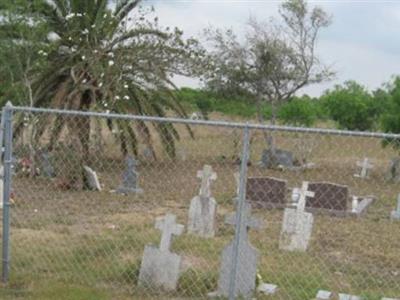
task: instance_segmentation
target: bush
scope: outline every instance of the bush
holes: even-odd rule
[[[314,123],[317,117],[318,111],[317,113],[318,107],[314,101],[307,97],[300,98],[295,98],[288,102],[282,105],[279,109],[278,113],[278,117],[286,124],[296,126],[305,126],[309,127]]]
[[[344,86],[337,85],[333,90],[326,91],[322,97],[321,95],[321,100],[329,116],[338,123],[339,127],[343,129],[364,131],[373,129],[378,114],[377,107],[374,103],[374,99],[370,93],[362,86],[353,81],[344,82]]]
[[[400,76],[395,78],[392,84],[389,84],[387,95],[388,95],[388,107],[381,117],[381,122],[382,128],[385,132],[392,133],[400,133]],[[400,140],[387,140],[386,143],[390,143],[396,148],[400,148]]]

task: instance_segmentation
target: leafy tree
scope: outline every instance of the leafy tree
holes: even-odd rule
[[[392,133],[400,133],[400,76],[396,76],[390,83],[386,84],[386,92],[385,94],[387,98],[388,104],[387,110],[383,114],[381,120],[382,128],[385,132]],[[400,140],[387,140],[385,144],[390,144],[396,147],[396,148],[400,148]],[[382,97],[385,91],[381,90],[381,95]]]
[[[317,117],[318,112],[318,108],[315,102],[315,100],[311,100],[308,96],[304,96],[300,98],[295,96],[291,101],[284,104],[280,107],[278,113],[278,117],[286,124],[297,126],[311,126],[315,121]]]
[[[315,53],[316,42],[321,30],[330,24],[330,18],[321,8],[315,7],[311,9],[305,0],[287,0],[280,6],[280,14],[281,20],[274,20],[269,23],[263,23],[251,18],[247,24],[248,32],[243,43],[232,30],[208,29],[206,35],[212,46],[211,63],[214,67],[213,71],[206,74],[205,79],[207,86],[211,89],[216,90],[220,89],[224,90],[243,91],[253,95],[258,107],[258,122],[264,122],[264,117],[262,113],[262,103],[270,103],[272,107],[271,123],[276,124],[277,106],[289,101],[298,90],[310,84],[321,82],[330,78],[333,74],[327,67],[321,64]],[[274,143],[272,135],[266,135],[266,139],[273,155],[275,150]]]
[[[340,128],[351,130],[358,130],[363,131],[372,129],[378,113],[377,108],[374,104],[374,99],[367,89],[354,81],[348,81],[341,85],[336,85],[334,89],[326,91],[321,97],[321,101],[323,102],[330,117],[339,124]]]
[[[22,43],[28,45],[34,43],[41,46],[37,53],[46,63],[39,69],[32,73],[36,74],[31,78],[32,100],[33,106],[81,110],[95,110],[109,112],[164,116],[168,109],[180,116],[185,116],[185,112],[176,100],[171,91],[174,87],[171,81],[173,74],[190,75],[198,65],[202,52],[195,39],[183,40],[181,30],[159,27],[157,18],[152,19],[152,9],[140,6],[140,0],[122,0],[118,1],[104,0],[65,0],[51,1],[41,0],[23,1],[19,0],[2,6],[2,15],[13,15],[29,21],[21,24],[35,32],[40,29],[46,28],[45,34],[28,37],[20,34],[18,27],[7,18],[3,18],[0,30],[1,34],[9,37],[4,43],[15,47]],[[87,118],[48,117],[48,122],[41,122],[42,126],[36,130],[36,141],[49,129],[50,134],[49,150],[59,137],[65,126],[74,134],[82,150],[82,161],[88,163],[91,121]],[[124,154],[130,151],[137,155],[137,144],[142,141],[152,150],[150,125],[140,122],[130,123],[119,120],[110,120],[107,127],[114,132]],[[171,124],[155,124],[154,128],[169,155],[174,156],[174,140],[180,137]],[[16,127],[16,135],[24,129],[22,116]],[[14,78],[21,81],[24,77],[19,74]],[[39,60],[35,59],[31,64],[36,64]]]
[[[3,18],[0,29],[0,35],[9,37],[4,42],[11,46],[39,44],[40,48],[36,53],[46,62],[35,70],[31,78],[32,106],[80,110],[95,110],[109,112],[164,116],[169,109],[180,116],[185,116],[185,112],[176,100],[171,90],[174,86],[170,79],[174,74],[191,75],[198,66],[202,52],[195,39],[182,40],[182,31],[177,29],[161,28],[156,17],[152,20],[152,9],[140,6],[140,0],[122,0],[118,1],[104,0],[71,0],[49,1],[43,0],[23,1],[19,0],[15,2],[11,1],[1,6],[3,16],[13,16],[22,20],[21,25],[34,33],[22,36],[10,18]],[[113,132],[117,132],[115,136],[124,154],[130,152],[137,154],[138,143],[142,142],[152,149],[151,132],[157,132],[166,152],[173,157],[175,153],[174,141],[180,137],[172,124],[154,124],[154,130],[150,130],[149,125],[139,121],[132,123],[120,120],[110,120],[107,127]],[[87,164],[90,158],[89,151],[90,133],[92,124],[89,118],[75,117],[68,118],[47,116],[47,122],[40,122],[35,134],[38,141],[50,127],[48,147],[50,151],[65,127],[74,135],[74,140],[81,149],[82,161]],[[24,129],[24,120],[22,115],[16,127],[16,135]],[[35,33],[46,28],[43,36]],[[19,74],[14,80],[23,80],[23,76]],[[31,64],[41,63],[36,58]]]

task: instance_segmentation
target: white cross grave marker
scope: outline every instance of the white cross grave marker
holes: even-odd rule
[[[211,195],[211,188],[210,190],[211,184],[211,180],[215,180],[217,179],[217,175],[214,171],[213,173],[212,167],[208,165],[204,165],[203,170],[197,172],[197,177],[201,179],[201,185],[199,195],[204,198],[209,198]]]
[[[298,199],[296,209],[290,208],[286,208],[284,212],[283,222],[282,227],[279,244],[279,248],[284,250],[293,251],[297,250],[302,251],[306,251],[311,236],[313,223],[313,215],[305,211],[307,197],[314,197],[315,193],[308,190],[309,182],[303,182],[301,189],[295,188],[292,195],[293,200]]]
[[[170,246],[173,235],[181,235],[183,232],[184,226],[176,223],[176,216],[172,214],[167,214],[166,216],[157,218],[156,221],[155,228],[159,229],[162,233],[160,247],[158,248],[154,246],[148,245],[145,248],[143,256],[139,276],[139,285],[146,286],[152,288],[160,288],[169,291],[175,290],[178,282],[180,269],[181,269],[181,257],[174,253],[170,252]]]
[[[364,178],[362,179],[368,178],[370,169],[374,168],[372,167],[374,166],[370,163],[368,158],[364,158],[364,160],[363,161],[359,161],[357,162],[357,166],[361,168],[360,173],[361,174],[354,174],[355,177]]]
[[[200,188],[199,195],[194,197],[191,201],[189,210],[188,227],[188,232],[202,237],[213,237],[215,234],[215,223],[217,204],[215,200],[211,195],[211,180],[216,180],[217,176],[215,172],[213,172],[212,167],[208,165],[204,165],[203,170],[197,171],[197,177],[201,179],[201,184]]]

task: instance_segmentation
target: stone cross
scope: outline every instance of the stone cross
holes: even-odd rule
[[[228,297],[230,292],[230,285],[232,277],[233,266],[236,264],[235,288],[234,292],[235,298],[243,295],[246,300],[252,295],[255,289],[256,276],[257,272],[257,264],[260,252],[249,243],[247,232],[248,228],[260,228],[261,224],[259,220],[256,220],[251,217],[251,205],[246,201],[243,208],[241,220],[239,224],[236,223],[236,214],[232,214],[227,217],[225,221],[228,224],[239,226],[239,239],[237,245],[234,240],[224,248],[222,255],[222,259],[218,284],[218,289],[215,293],[210,293],[209,296],[218,296]],[[237,247],[237,257],[234,257],[236,245]]]
[[[297,205],[297,211],[300,212],[304,212],[306,205],[306,198],[309,197],[311,198],[315,196],[315,193],[311,191],[308,191],[308,187],[309,183],[305,181],[302,184],[302,188],[298,190],[299,194],[298,198],[299,197]]]
[[[171,241],[173,235],[181,235],[183,232],[184,226],[176,223],[176,216],[172,214],[167,214],[166,216],[157,218],[155,228],[161,230],[162,234],[160,245],[160,250],[162,251],[169,252]]]
[[[366,178],[368,178],[369,172],[369,170],[373,168],[373,165],[370,163],[368,158],[363,158],[365,159],[361,162],[357,162],[357,166],[361,168],[360,174],[354,174],[355,177]]]
[[[209,198],[211,195],[211,190],[210,188],[211,184],[211,180],[215,180],[218,178],[217,177],[216,173],[212,171],[212,167],[208,165],[204,165],[203,170],[197,172],[197,177],[201,179],[201,185],[199,195],[203,198]]]
[[[136,161],[133,157],[129,156],[127,156],[125,160],[126,169],[125,170],[123,174],[122,183],[117,189],[116,192],[119,193],[125,194],[132,193],[142,193],[143,191],[142,189],[138,187],[138,179],[139,175],[136,169],[138,165],[138,161]]]
[[[393,220],[400,220],[400,195],[399,193],[397,200],[397,206],[396,210],[392,211],[391,218]]]
[[[251,207],[250,203],[246,202],[244,206],[244,210],[242,213],[241,224],[240,222],[239,227],[240,233],[239,233],[241,240],[246,241],[247,241],[247,232],[248,228],[252,228],[257,229],[261,228],[261,220],[252,218],[251,213]],[[227,224],[236,226],[236,213],[235,213],[226,217],[225,222]]]

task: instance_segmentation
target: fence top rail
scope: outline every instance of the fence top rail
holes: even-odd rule
[[[9,104],[5,107],[14,111],[30,113],[46,113],[77,116],[97,117],[115,119],[149,121],[163,123],[173,123],[191,125],[202,125],[219,127],[242,128],[277,131],[281,131],[318,134],[347,136],[380,138],[395,139],[400,139],[400,134],[385,133],[377,132],[368,132],[331,129],[298,127],[274,125],[238,122],[209,120],[197,120],[180,118],[162,117],[139,115],[120,114],[104,112],[82,111],[44,108],[40,108],[20,106],[13,106]]]

